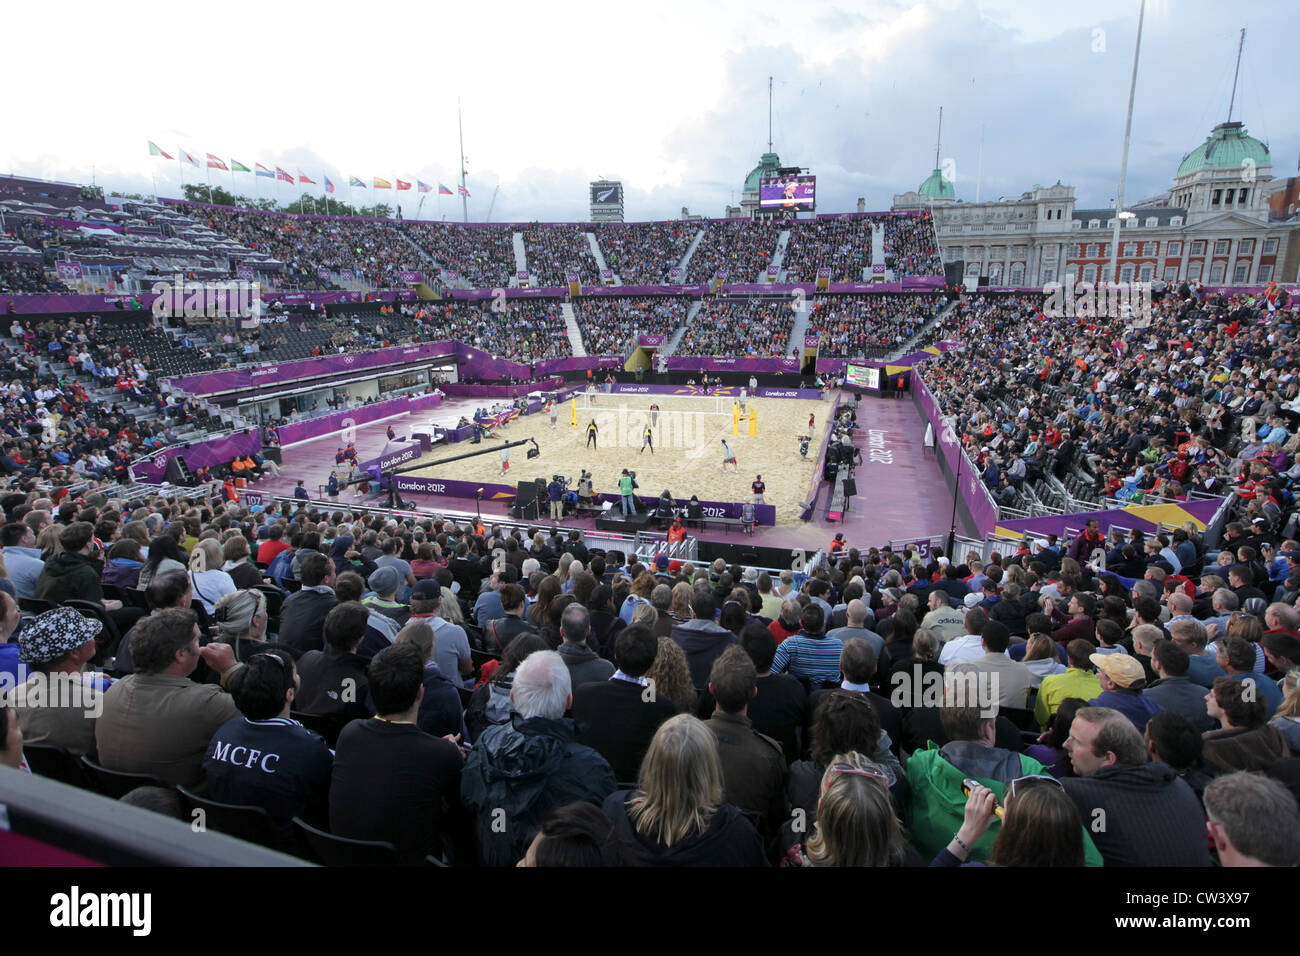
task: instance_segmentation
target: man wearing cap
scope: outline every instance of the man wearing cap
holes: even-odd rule
[[[396,593],[402,582],[402,576],[397,568],[390,566],[381,566],[371,573],[368,582],[372,593],[362,598],[362,603],[372,610],[392,619],[400,626],[404,625],[410,616],[410,608],[396,600]]]
[[[423,579],[417,582],[411,593],[411,620],[424,619],[434,631],[435,641],[435,661],[442,674],[454,683],[461,682],[471,675],[473,667],[468,639],[464,629],[441,617],[442,588],[436,579]]]
[[[5,705],[13,709],[23,734],[24,743],[59,747],[77,757],[94,752],[95,720],[102,710],[102,694],[112,683],[101,674],[84,672],[84,668],[97,651],[96,639],[103,627],[100,621],[84,617],[73,609],[60,607],[46,612],[26,624],[19,638],[19,659],[30,666],[32,672],[28,680],[5,695]]]
[[[1139,732],[1143,732],[1150,717],[1164,708],[1155,700],[1142,694],[1146,686],[1145,671],[1141,663],[1133,656],[1126,654],[1093,654],[1088,658],[1097,670],[1102,692],[1087,702],[1089,706],[1109,708],[1122,714],[1133,723]]]
[[[203,780],[202,761],[212,736],[224,723],[240,715],[232,698],[217,685],[195,683],[188,679],[201,658],[227,682],[236,665],[232,645],[215,643],[199,648],[199,631],[194,611],[169,607],[140,620],[131,633],[131,649],[135,672],[113,684],[103,696],[103,712],[96,722],[95,734],[100,764],[109,769],[126,772],[155,774],[168,786],[195,786]]]

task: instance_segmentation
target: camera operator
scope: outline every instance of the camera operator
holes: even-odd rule
[[[592,506],[594,498],[591,473],[583,469],[577,487],[577,494],[578,502],[585,506]]]
[[[635,475],[627,469],[623,469],[619,482],[622,512],[624,516],[632,515],[637,513],[637,504],[634,492],[639,486],[635,480]]]
[[[563,504],[565,485],[561,480],[561,476],[553,476],[547,487],[547,494],[550,507],[550,516],[553,521],[560,521],[563,516]]]

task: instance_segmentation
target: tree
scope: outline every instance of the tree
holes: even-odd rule
[[[364,206],[355,214],[363,217],[388,219],[392,217],[393,213],[393,208],[383,202],[374,206]]]

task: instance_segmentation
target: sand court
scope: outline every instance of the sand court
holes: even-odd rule
[[[777,525],[797,524],[813,478],[815,463],[833,406],[831,401],[749,397],[748,406],[756,415],[757,436],[749,437],[747,420],[739,421],[739,435],[734,437],[732,397],[617,394],[576,397],[577,427],[572,427],[570,403],[562,404],[554,431],[545,412],[522,417],[495,433],[498,438],[513,441],[534,437],[542,455],[528,461],[525,445],[510,449],[509,470],[504,478],[498,453],[409,472],[419,476],[509,484],[560,474],[578,480],[582,468],[592,472],[594,493],[616,494],[622,469],[635,470],[639,497],[655,499],[667,488],[675,498],[687,499],[693,494],[706,501],[745,501],[756,475],[761,474],[766,485],[765,501],[776,507]],[[800,436],[808,434],[809,414],[817,416],[806,461],[799,454]],[[729,465],[723,474],[723,438],[734,451],[739,471]],[[472,450],[468,445],[435,448],[434,455]],[[654,449],[642,448],[646,426],[650,426]],[[588,446],[588,425],[594,421],[597,431],[593,448]],[[660,406],[656,423],[652,424],[651,404]]]

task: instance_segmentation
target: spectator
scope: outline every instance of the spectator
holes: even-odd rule
[[[69,608],[55,608],[26,623],[19,638],[19,659],[30,666],[31,672],[27,680],[4,695],[4,705],[18,725],[27,744],[59,747],[78,757],[95,751],[95,720],[110,682],[100,675],[84,671],[98,649],[97,640],[103,625]]]
[[[334,719],[344,723],[350,720],[364,719],[371,713],[366,694],[367,661],[354,653],[365,636],[369,611],[359,602],[337,603],[330,609],[323,623],[324,650],[310,650],[303,653],[298,663],[301,684],[297,698],[298,710],[306,714]]]
[[[577,743],[573,722],[562,717],[572,704],[570,672],[561,655],[546,650],[532,653],[516,671],[510,697],[517,711],[509,723],[488,727],[479,738],[465,766],[460,796],[467,811],[477,817],[476,840],[480,864],[492,866],[511,865],[523,857],[539,826],[552,810],[577,800],[600,801],[617,788],[610,766],[594,749]]]
[[[1209,716],[1218,721],[1221,728],[1204,734],[1204,755],[1207,762],[1226,774],[1235,771],[1267,771],[1276,760],[1290,756],[1291,751],[1283,735],[1267,721],[1267,712],[1262,701],[1250,694],[1244,683],[1222,676],[1205,696]]]
[[[1205,802],[1210,839],[1217,849],[1220,865],[1225,867],[1256,866],[1295,867],[1300,860],[1300,818],[1294,797],[1282,784],[1262,775],[1237,771],[1218,778],[1206,787]]]
[[[324,555],[312,552],[304,557],[301,567],[301,589],[286,598],[281,608],[278,633],[280,642],[300,651],[320,650],[324,647],[323,628],[326,616],[339,603],[334,594],[335,570],[332,562]]]
[[[612,792],[604,801],[604,813],[612,820],[616,836],[626,844],[625,859],[630,866],[706,867],[737,866],[761,867],[766,864],[761,837],[746,817],[737,809],[723,802],[723,770],[718,754],[718,740],[702,721],[681,713],[662,724],[652,740],[640,770],[637,790]]]
[[[1109,708],[1089,706],[1076,713],[1066,745],[1076,777],[1063,780],[1067,793],[1074,801],[1108,867],[1143,866],[1210,866],[1210,859],[1202,838],[1203,820],[1200,804],[1190,787],[1167,764],[1147,762],[1147,747],[1129,717]]]

